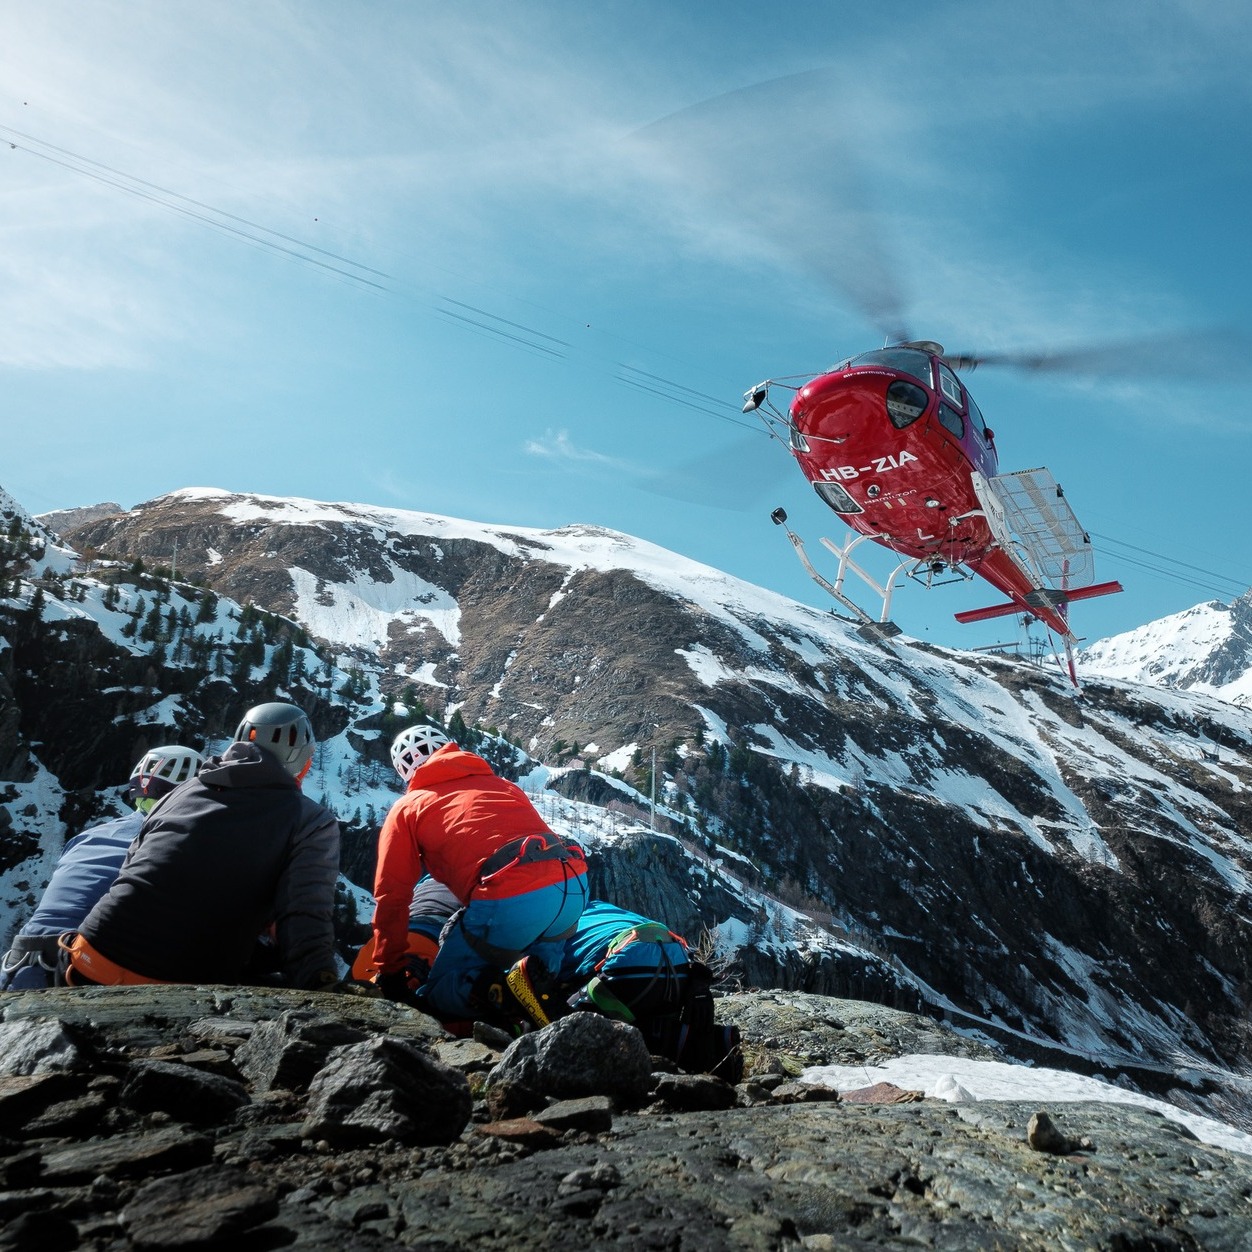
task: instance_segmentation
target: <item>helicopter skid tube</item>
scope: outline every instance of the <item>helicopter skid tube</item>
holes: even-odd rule
[[[851,551],[861,542],[870,537],[861,535],[838,547],[829,539],[823,538],[819,541],[839,558],[839,567],[835,582],[831,582],[819,573],[808,556],[802,539],[792,531],[776,513],[773,519],[783,528],[799,559],[809,576],[833,598],[851,612],[859,623],[863,633],[880,638],[888,638],[901,633],[898,626],[889,620],[891,600],[898,576],[910,563],[904,562],[893,571],[884,587],[851,559]],[[843,592],[843,583],[850,570],[882,597],[883,605],[881,617],[876,620]]]

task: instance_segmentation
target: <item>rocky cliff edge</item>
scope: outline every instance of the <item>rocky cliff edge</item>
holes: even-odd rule
[[[739,993],[719,999],[719,1019],[740,1025],[747,1066],[737,1088],[707,1076],[666,1072],[631,1027],[579,1013],[515,1041],[481,1027],[474,1038],[451,1038],[429,1019],[389,1002],[348,996],[238,988],[158,987],[14,994],[0,999],[0,1249],[269,1248],[492,1248],[845,1249],[894,1247],[1141,1250],[1246,1248],[1252,1221],[1252,1157],[1201,1143],[1187,1129],[1149,1110],[1118,1104],[947,1103],[879,1082],[844,1094],[796,1080],[809,1064],[863,1064],[917,1052],[992,1059],[994,1052],[927,1019],[873,1005],[790,992]]]

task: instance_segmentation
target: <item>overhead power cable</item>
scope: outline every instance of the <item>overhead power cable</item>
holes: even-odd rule
[[[13,150],[18,150],[201,223],[221,232],[241,238],[252,244],[326,270],[354,282],[379,290],[390,290],[384,283],[375,279],[388,280],[389,275],[344,256],[127,173],[106,164],[45,142],[18,130],[0,125],[0,134]]]
[[[619,364],[618,382],[659,397],[669,402],[742,427],[765,434],[769,433],[762,425],[744,420],[738,415],[741,411],[738,407],[675,382],[629,365]]]
[[[387,273],[304,240],[45,141],[14,128],[0,125],[0,138],[13,149],[155,205],[258,248],[319,269],[337,279],[392,295],[411,296]],[[436,315],[463,328],[552,359],[567,359],[575,345],[533,327],[433,292]],[[677,406],[763,434],[770,434],[762,425],[742,419],[739,406],[619,361],[603,361],[623,384]],[[1123,550],[1109,552],[1109,557],[1164,578],[1231,599],[1246,593],[1249,583],[1092,531],[1097,539]]]
[[[1134,567],[1146,570],[1163,578],[1210,592],[1222,598],[1232,599],[1242,595],[1249,589],[1249,583],[1235,578],[1198,567],[1184,561],[1157,553],[1096,532],[1089,532],[1098,540],[1129,551],[1111,551],[1108,555],[1112,558]],[[1141,559],[1127,553],[1137,553],[1152,560]]]

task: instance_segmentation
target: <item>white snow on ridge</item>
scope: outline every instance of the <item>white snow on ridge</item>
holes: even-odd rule
[[[768,653],[772,646],[751,624],[756,619],[788,622],[797,634],[785,633],[779,642],[811,662],[816,655],[815,639],[824,639],[841,650],[874,655],[877,649],[828,612],[815,609],[638,538],[600,527],[577,525],[552,530],[495,526],[431,514],[350,503],[327,503],[298,498],[239,494],[213,488],[191,488],[169,493],[168,498],[223,501],[220,512],[234,520],[313,525],[331,523],[376,527],[403,535],[428,537],[434,540],[467,539],[487,544],[512,557],[540,559],[571,570],[629,570],[653,587],[696,606],[732,627],[756,652]]]
[[[363,576],[351,582],[325,582],[300,567],[288,568],[295,594],[295,614],[315,636],[343,645],[368,647],[386,642],[391,622],[421,619],[430,622],[453,648],[460,643],[460,610],[455,600],[441,589],[389,562],[394,579],[390,583]]]
[[[1230,606],[1219,601],[1210,601],[1092,644],[1078,655],[1079,669],[1091,674],[1164,688],[1180,688],[1192,693],[1205,693],[1227,703],[1245,707],[1252,706],[1252,665],[1219,684],[1197,678],[1211,658],[1224,655],[1227,663],[1239,655],[1239,640],[1250,606],[1248,593]]]
[[[1210,601],[1150,623],[1131,631],[1095,642],[1080,652],[1079,663],[1082,669],[1108,677],[1155,685],[1176,684],[1194,664],[1195,658],[1205,656],[1229,640],[1232,632],[1232,616],[1230,608],[1218,601]]]
[[[1252,1135],[1216,1120],[1187,1112],[1163,1101],[1097,1079],[1067,1071],[942,1055],[910,1054],[877,1065],[812,1067],[802,1072],[801,1081],[847,1092],[885,1081],[908,1090],[923,1090],[926,1096],[960,1104],[981,1101],[1022,1101],[1040,1105],[1082,1102],[1127,1104],[1153,1110],[1172,1122],[1185,1126],[1202,1142],[1252,1156]],[[1064,1130],[1079,1130],[1077,1119],[1061,1119]]]

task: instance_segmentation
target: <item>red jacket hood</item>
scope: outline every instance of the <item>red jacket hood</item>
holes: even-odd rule
[[[463,750],[456,744],[451,742],[441,747],[414,771],[407,786],[408,791],[423,789],[460,778],[478,775],[491,775],[495,772],[484,759],[475,754]]]

